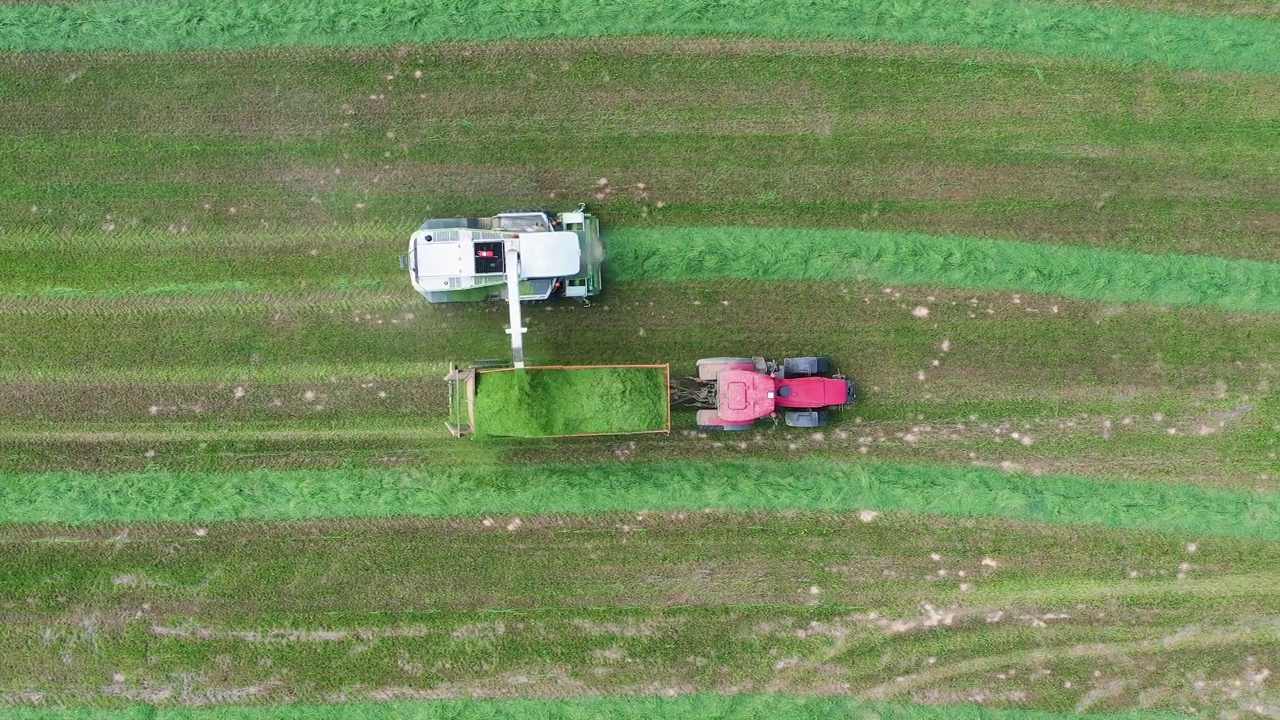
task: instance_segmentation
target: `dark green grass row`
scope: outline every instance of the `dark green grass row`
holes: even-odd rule
[[[154,56],[132,54],[11,56],[0,61],[1,130],[9,138],[0,154],[0,225],[19,282],[72,286],[76,260],[50,248],[104,249],[137,228],[166,233],[164,285],[184,282],[184,264],[213,233],[290,229],[284,243],[254,249],[290,267],[304,257],[322,265],[331,243],[352,243],[352,253],[323,280],[369,278],[383,247],[395,249],[424,216],[495,212],[516,205],[589,202],[608,226],[693,226],[840,227],[1078,244],[1162,254],[1172,251],[1276,261],[1276,143],[1280,104],[1272,82],[1247,76],[1206,76],[1061,60],[1039,63],[956,50],[930,52],[849,45],[704,43],[652,40],[481,45],[351,51],[306,49]],[[353,235],[346,227],[367,222],[383,235]],[[225,247],[228,262],[243,260],[235,248]]]

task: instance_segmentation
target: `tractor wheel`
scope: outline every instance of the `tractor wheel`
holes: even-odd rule
[[[729,357],[718,357],[716,358],[706,358],[696,361],[698,366],[710,364],[732,364],[753,363],[753,358]]]
[[[716,358],[704,358],[697,361],[696,365],[698,369],[698,377],[702,380],[714,380],[716,377],[715,367],[725,365],[737,365],[746,364],[754,366],[754,361],[752,358],[730,357],[718,357]],[[704,370],[704,368],[710,368],[710,370]]]
[[[783,365],[783,378],[799,378],[815,376],[824,376],[830,372],[830,363],[827,357],[802,357],[798,358],[785,358]]]
[[[811,428],[825,426],[829,421],[828,412],[824,410],[790,410],[785,412],[785,424],[790,427],[805,428]]]

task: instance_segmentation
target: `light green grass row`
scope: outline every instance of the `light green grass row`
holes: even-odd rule
[[[657,277],[669,281],[708,279],[871,281],[927,286],[990,290],[1019,290],[1105,302],[1142,302],[1157,305],[1205,305],[1228,311],[1280,311],[1280,264],[1199,256],[1153,255],[1087,248],[955,237],[936,237],[904,233],[803,229],[730,228],[620,228],[608,233],[606,270],[615,282]]]
[[[1205,256],[1155,255],[1076,246],[881,231],[718,227],[621,227],[606,230],[606,275],[611,282],[743,279],[764,280],[870,281],[921,286],[1034,292],[1111,303],[1147,303],[1155,305],[1201,305],[1234,312],[1280,312],[1280,264]],[[387,288],[399,280],[406,298],[413,291],[394,261],[400,242],[388,234],[385,276],[357,281],[328,277],[311,277],[306,290],[294,278],[284,285],[271,268],[248,259],[237,265],[231,278],[225,264],[192,260],[185,272],[197,283],[162,286],[167,264],[162,259],[154,262],[123,249],[103,252],[128,253],[134,260],[130,283],[153,282],[152,288],[112,287],[119,276],[86,276],[85,287],[33,289],[16,277],[0,284],[0,296],[7,294],[61,299],[160,296],[215,293],[246,294],[252,289],[293,292]],[[356,250],[351,260],[368,262],[365,250]]]
[[[1011,709],[993,709],[975,705],[928,705],[877,703],[841,698],[819,698],[778,695],[694,695],[669,699],[648,697],[632,698],[601,697],[567,700],[451,700],[306,706],[193,708],[162,708],[140,705],[121,710],[83,709],[11,709],[6,715],[17,720],[251,720],[299,719],[304,720],[545,720],[649,720],[653,718],[715,720],[1066,720],[1175,720],[1189,716],[1143,711],[1110,714],[1061,714]]]
[[[337,0],[264,4],[248,0],[190,0],[176,3],[92,2],[61,5],[0,5],[0,49],[19,51],[129,49],[151,51],[202,48],[309,45],[367,46],[398,43],[511,38],[576,38],[630,35],[747,36],[778,38],[823,38],[978,47],[1054,56],[1094,57],[1128,63],[1156,62],[1179,68],[1257,72],[1280,72],[1280,39],[1272,23],[1229,18],[1204,18],[1103,8],[1046,5],[995,0],[956,3],[948,0],[850,0],[816,3],[807,0],[659,1],[584,0],[567,5],[554,0]]]
[[[1280,539],[1280,494],[1246,492],[1189,485],[1096,480],[1067,476],[1028,477],[985,468],[841,462],[812,458],[794,462],[763,461],[527,466],[503,465],[402,470],[264,471],[226,474],[162,472],[97,476],[74,472],[0,476],[0,523],[70,522],[198,521],[411,515],[446,516],[494,513],[542,514],[705,509],[846,511],[869,509],[1139,529]]]

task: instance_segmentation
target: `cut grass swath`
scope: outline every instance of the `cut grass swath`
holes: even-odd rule
[[[1229,311],[1280,311],[1280,264],[1202,256],[1154,255],[1087,248],[959,237],[845,230],[741,228],[716,228],[616,228],[608,231],[606,271],[614,282],[655,278],[674,281],[729,278],[759,280],[870,280],[914,285],[992,290],[1020,290],[1106,302],[1138,302],[1159,305],[1206,305]]]
[[[308,705],[203,708],[134,706],[118,710],[57,708],[26,708],[7,711],[16,720],[79,720],[90,717],[111,720],[352,720],[594,720],[607,717],[616,720],[686,719],[749,720],[1088,720],[1181,720],[1189,716],[1147,711],[1106,714],[1053,713],[1012,709],[997,709],[974,705],[949,705],[896,704],[827,697],[799,697],[784,695],[715,695],[708,694],[669,698],[641,697],[595,697],[566,700],[498,700],[478,699]]]
[[[946,0],[867,0],[815,3],[805,0],[686,1],[677,6],[658,0],[582,0],[569,5],[512,0],[484,0],[464,3],[457,0],[345,0],[321,3],[295,1],[266,5],[252,1],[191,0],[181,3],[88,2],[59,5],[37,4],[0,5],[0,49],[22,51],[127,49],[149,51],[303,45],[373,46],[397,43],[518,38],[573,38],[633,35],[737,36],[838,39],[969,46],[1054,56],[1093,57],[1126,63],[1157,62],[1177,68],[1255,72],[1280,72],[1280,42],[1273,23],[1232,18],[1207,18],[1101,8],[985,0],[957,3]]]
[[[974,517],[1000,517],[1028,521],[1280,539],[1280,494],[1216,489],[1186,484],[1141,483],[1062,476],[1026,477],[987,468],[840,462],[821,458],[792,461],[749,461],[710,463],[617,463],[586,465],[517,465],[393,470],[263,471],[235,473],[151,472],[102,476],[71,472],[0,476],[0,523],[73,523],[258,519],[270,520],[365,516],[595,513],[612,511],[725,509],[844,511],[870,509]]]
[[[862,280],[909,285],[1037,292],[1109,303],[1141,302],[1157,305],[1203,305],[1234,312],[1272,312],[1280,310],[1280,264],[1196,255],[1157,255],[1086,247],[964,237],[878,231],[743,227],[614,227],[605,228],[606,270],[610,283],[643,280],[712,280],[727,279],[849,281]],[[269,269],[249,259],[230,277],[225,264],[192,256],[187,272],[202,283],[140,288],[113,285],[113,277],[94,277],[85,288],[43,291],[8,280],[0,285],[0,294],[23,302],[140,301],[163,296],[247,297],[251,294],[242,277],[270,275]],[[392,268],[400,237],[394,227],[361,226],[342,233],[354,245],[385,242],[388,271],[382,278],[353,281],[310,275],[311,285],[333,295],[323,301],[337,304],[345,297],[388,290],[412,297],[407,280]],[[137,254],[138,239],[163,239],[163,233],[154,232],[101,247],[117,266],[131,263],[128,277],[163,280],[164,262]],[[278,236],[266,233],[235,240],[234,247],[272,247]],[[333,251],[333,264],[367,262],[366,251],[357,247],[347,255]],[[300,288],[273,277],[265,287],[278,294],[299,295]],[[32,245],[30,254],[57,253]],[[4,241],[20,241],[22,236],[8,235]]]
[[[668,373],[665,366],[601,366],[597,367],[549,367],[491,370],[478,373],[475,402],[475,435],[480,436],[533,437],[657,432],[669,429]]]

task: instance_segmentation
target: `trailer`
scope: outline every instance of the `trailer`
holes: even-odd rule
[[[540,366],[520,368],[481,362],[464,369],[452,365],[445,379],[449,386],[450,415],[445,425],[454,437],[569,437],[658,433],[668,434],[671,428],[670,379],[669,365],[646,364],[579,366]]]

